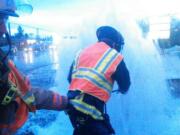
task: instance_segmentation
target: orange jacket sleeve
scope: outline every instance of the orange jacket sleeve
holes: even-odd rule
[[[68,100],[66,96],[63,96],[50,90],[48,90],[40,88],[33,88],[31,89],[35,97],[35,105],[37,110],[43,109],[52,110],[65,110],[67,106],[68,102]]]

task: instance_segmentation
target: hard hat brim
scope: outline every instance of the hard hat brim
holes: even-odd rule
[[[0,9],[0,15],[4,15],[16,17],[19,17],[19,15],[13,11],[8,10],[4,10]]]
[[[102,26],[98,28],[96,32],[96,37],[97,35],[98,40],[105,39],[109,39],[116,43],[120,45],[124,45],[124,39],[120,32],[118,31],[114,28],[110,26]]]

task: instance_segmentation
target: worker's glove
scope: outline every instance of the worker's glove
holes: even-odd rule
[[[117,94],[121,93],[122,94],[126,94],[128,92],[126,90],[116,89],[117,90],[113,90],[112,93],[116,93]]]
[[[120,89],[116,89],[111,92],[114,93],[119,94],[121,92]]]

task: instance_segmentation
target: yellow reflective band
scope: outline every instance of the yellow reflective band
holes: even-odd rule
[[[104,73],[115,59],[117,58],[118,54],[115,50],[111,49],[110,49],[107,51],[109,52],[104,55],[103,56],[99,61],[96,67],[94,68],[100,72]]]
[[[111,94],[112,89],[113,85],[107,81],[103,74],[99,73],[96,71],[92,69],[86,68],[80,68],[74,72],[72,76],[72,78],[80,78],[85,79],[91,82],[97,86],[105,90],[110,94]]]
[[[93,106],[90,105],[82,101],[76,99],[72,99],[71,101],[70,99],[70,103],[79,111],[86,114],[91,116],[93,118],[97,120],[103,120],[103,118],[102,113]]]
[[[17,90],[16,86],[12,83],[10,81],[9,84],[10,87],[4,98],[1,103],[2,105],[6,105],[10,103],[14,98],[16,94]]]
[[[79,59],[80,54],[81,50],[79,50],[76,55],[75,60],[73,66],[73,70],[76,70],[78,65]]]
[[[111,49],[106,50],[106,52],[104,52],[104,53],[101,57],[96,64],[95,69],[98,69],[101,63],[104,59],[111,51],[113,49],[109,48]]]
[[[34,105],[35,101],[35,98],[32,92],[29,91],[27,92],[26,93],[23,97],[22,95],[21,97],[26,104],[30,106],[33,105]]]

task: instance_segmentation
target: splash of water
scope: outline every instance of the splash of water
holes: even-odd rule
[[[69,68],[75,55],[78,50],[83,48],[91,43],[96,42],[95,35],[95,31],[98,26],[107,24],[115,27],[121,31],[125,38],[126,44],[123,53],[125,61],[130,72],[131,80],[132,84],[129,91],[126,95],[113,95],[108,105],[108,111],[111,117],[112,124],[116,131],[117,135],[123,134],[124,135],[158,135],[156,134],[167,135],[172,134],[172,130],[174,129],[170,123],[177,123],[174,121],[175,117],[172,117],[172,113],[169,113],[169,106],[172,99],[171,98],[166,87],[165,74],[161,57],[157,51],[155,46],[150,39],[143,39],[137,26],[134,20],[125,16],[121,16],[121,18],[118,18],[119,14],[115,14],[108,9],[101,17],[92,19],[93,21],[89,19],[84,23],[83,27],[79,27],[76,29],[79,33],[78,38],[73,40],[68,40],[66,39],[61,42],[61,46],[59,50],[60,57],[60,61],[59,61],[61,69],[57,75],[57,80],[59,83],[58,87],[60,92],[65,94],[68,88],[68,84],[66,80]],[[70,135],[72,132],[72,127],[69,122],[67,116],[60,114],[57,120],[51,127],[40,133],[41,135],[47,131],[51,131],[55,134],[62,134]],[[180,131],[176,128],[177,129],[174,135]],[[61,128],[63,133],[59,133]],[[92,22],[96,20],[96,23]]]

